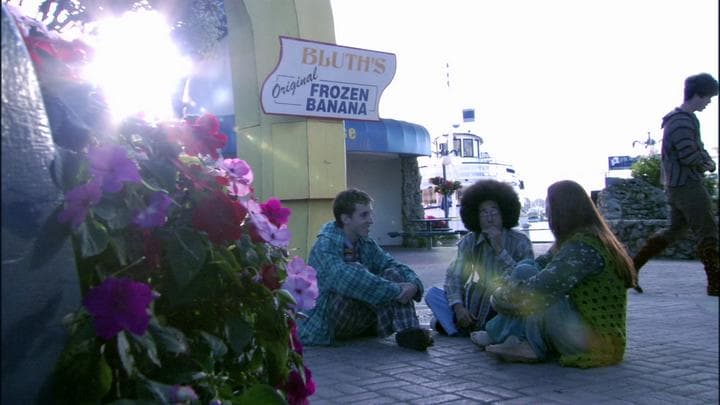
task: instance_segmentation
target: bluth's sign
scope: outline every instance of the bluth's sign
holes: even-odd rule
[[[378,107],[380,96],[394,76],[396,68],[396,58],[394,54],[335,45],[281,36],[281,51],[279,63],[266,79],[262,87],[261,100],[263,111],[269,114],[279,114],[344,119],[379,120]]]

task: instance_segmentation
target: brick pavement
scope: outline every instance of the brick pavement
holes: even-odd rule
[[[467,339],[435,335],[435,345],[425,353],[397,347],[393,337],[360,339],[347,342],[338,347],[306,347],[305,362],[312,371],[318,389],[310,399],[313,404],[440,404],[539,404],[601,403],[622,404],[718,404],[718,298],[705,296],[705,278],[701,263],[694,261],[652,260],[642,271],[641,280],[645,295],[629,290],[628,329],[628,345],[623,363],[615,366],[585,370],[561,367],[553,363],[527,365],[506,363],[480,350]],[[392,255],[415,269],[427,287],[441,284],[447,262],[452,259],[455,249],[442,247],[429,250],[391,248]],[[429,320],[429,310],[423,304],[418,306],[421,322]]]

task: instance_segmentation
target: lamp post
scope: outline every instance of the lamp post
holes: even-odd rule
[[[453,163],[449,155],[447,148],[441,151],[442,158],[441,163],[442,167],[442,171],[443,183],[447,182],[446,171],[446,167]],[[449,218],[449,207],[450,203],[448,195],[443,194],[443,202],[444,214],[445,218]]]

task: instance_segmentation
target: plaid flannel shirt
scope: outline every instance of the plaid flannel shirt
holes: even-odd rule
[[[314,308],[308,312],[308,318],[298,323],[300,339],[303,343],[309,345],[331,345],[335,343],[334,324],[332,326],[330,298],[331,294],[338,294],[362,301],[372,305],[380,305],[394,300],[401,292],[400,285],[379,276],[387,267],[396,267],[407,281],[415,284],[419,290],[413,299],[419,302],[423,294],[423,285],[415,273],[407,266],[397,261],[387,253],[371,238],[360,238],[356,244],[360,266],[355,263],[347,263],[344,258],[345,236],[341,228],[337,227],[333,220],[323,226],[310,253],[308,262],[317,272],[319,295]]]

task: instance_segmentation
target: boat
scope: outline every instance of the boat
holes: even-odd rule
[[[519,193],[524,187],[524,182],[520,178],[512,164],[498,160],[487,151],[482,148],[484,141],[480,135],[473,133],[468,130],[458,130],[456,125],[453,131],[437,138],[433,143],[433,152],[430,157],[424,156],[418,158],[418,162],[421,179],[422,202],[426,217],[431,216],[437,218],[447,217],[456,218],[451,225],[455,229],[464,229],[459,218],[459,203],[463,189],[482,179],[493,179],[508,183]],[[453,193],[448,202],[444,201],[442,195],[434,191],[434,187],[430,179],[438,177],[460,182],[461,188]]]

